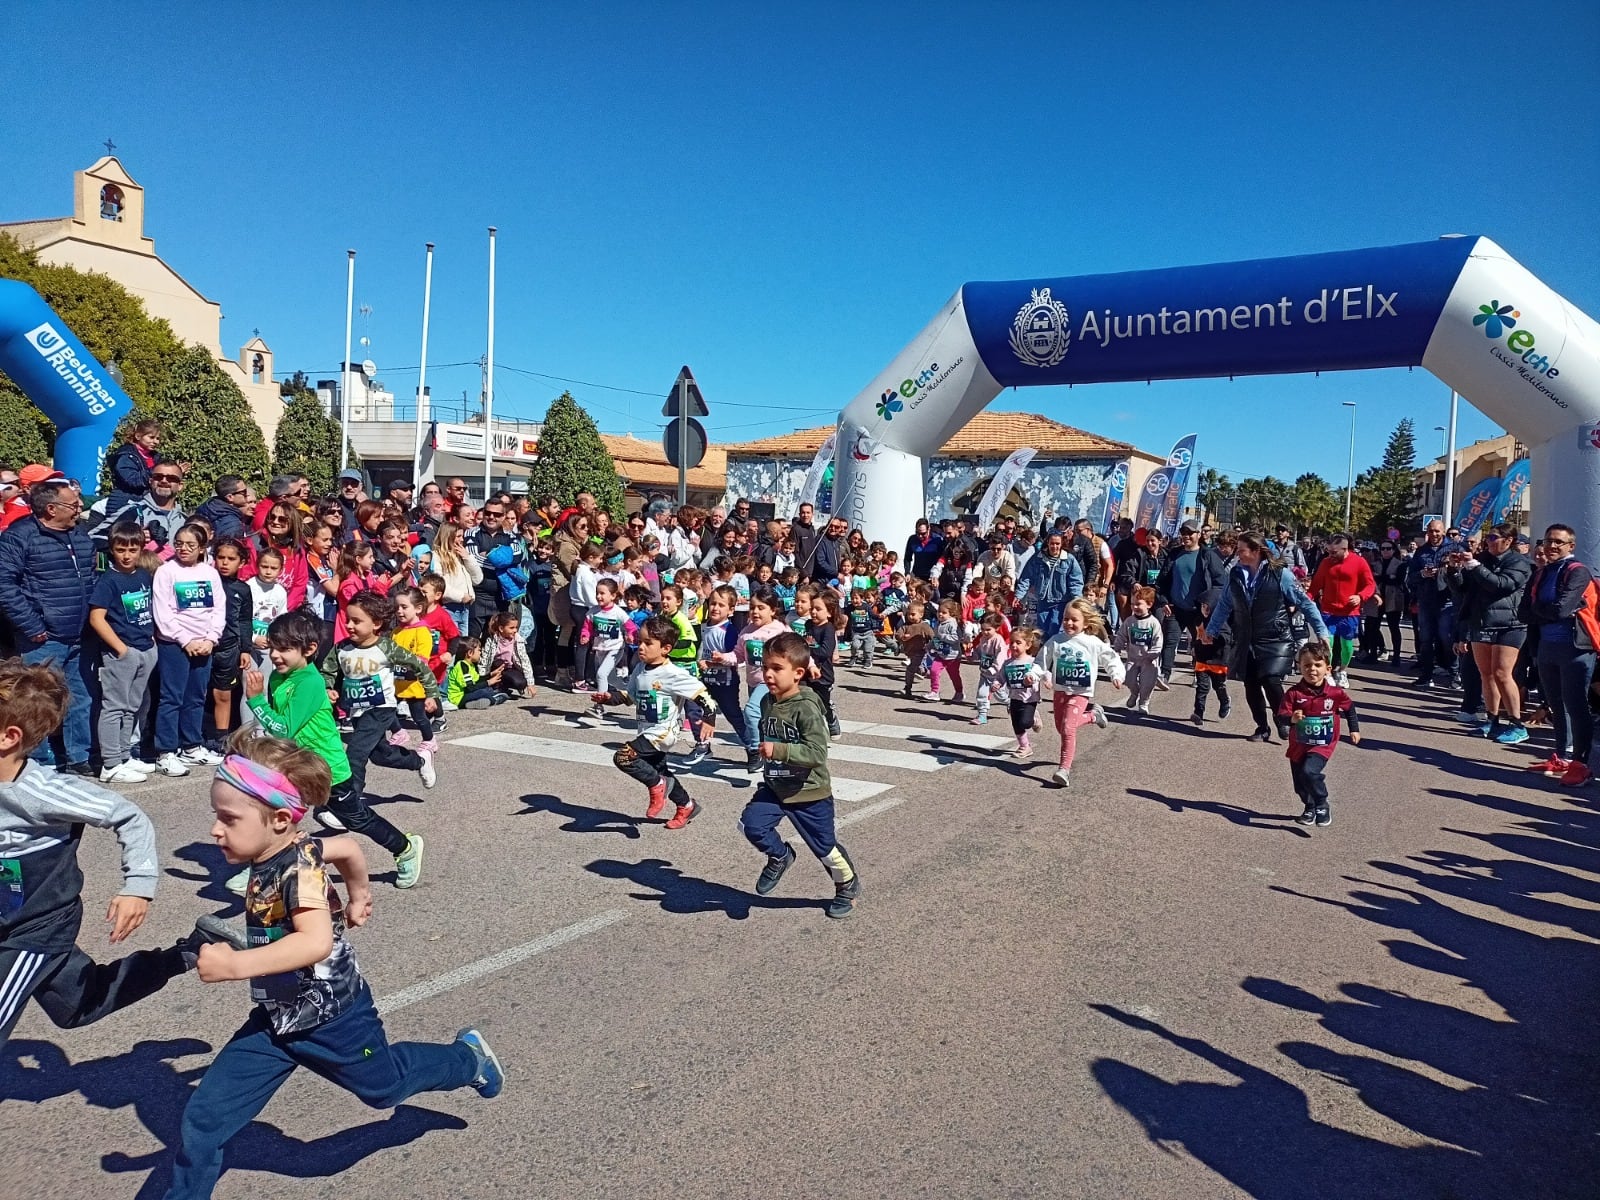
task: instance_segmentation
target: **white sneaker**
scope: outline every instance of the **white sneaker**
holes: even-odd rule
[[[1070,787],[1070,774],[1067,770],[1058,768],[1051,776],[1051,781],[1058,786],[1062,788],[1066,788]]]
[[[422,760],[422,764],[417,771],[425,789],[432,789],[437,783],[437,773],[433,761],[433,756],[431,752],[423,750],[418,752]]]
[[[131,756],[123,765],[147,776],[158,773],[158,768],[155,763]]]
[[[1102,705],[1096,704],[1091,706],[1094,724],[1101,730],[1107,729],[1109,723]]]
[[[159,773],[165,776],[174,777],[187,776],[190,772],[189,767],[177,752],[168,752],[161,755],[157,762],[156,766]]]
[[[342,833],[347,832],[347,828],[337,816],[324,807],[317,807],[312,812],[313,819],[324,829],[336,833]]]
[[[146,782],[148,777],[144,774],[132,768],[126,762],[115,766],[103,767],[99,774],[99,780],[103,783],[114,783],[133,784]]]
[[[185,763],[192,765],[199,765],[212,766],[219,765],[224,760],[222,756],[202,745],[186,749],[179,752],[178,757]]]
[[[1148,703],[1141,703],[1136,706],[1137,713],[1142,716],[1150,716],[1150,709]]]

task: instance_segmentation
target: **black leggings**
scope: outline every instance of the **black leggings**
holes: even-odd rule
[[[643,737],[637,737],[615,750],[613,758],[614,765],[626,775],[651,789],[664,780],[667,784],[668,796],[677,807],[689,804],[690,798],[681,784],[668,768],[666,751],[656,747]]]
[[[1246,700],[1259,732],[1267,731],[1276,726],[1283,737],[1283,723],[1277,714],[1283,700],[1284,690],[1282,679],[1275,675],[1268,676],[1261,673],[1253,658],[1249,664],[1244,681]]]
[[[1037,709],[1037,702],[1010,701],[1009,706],[1009,712],[1014,734],[1020,738],[1025,734],[1031,732]]]
[[[832,700],[833,685],[809,679],[805,684],[817,695],[820,700],[830,727],[837,722],[837,718]]]

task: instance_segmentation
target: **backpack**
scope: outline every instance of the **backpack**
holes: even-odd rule
[[[1579,650],[1600,650],[1600,584],[1591,577],[1577,611],[1574,615],[1576,644]],[[1557,580],[1556,591],[1558,597],[1568,572],[1580,564],[1575,559],[1563,566]],[[1534,594],[1537,576],[1529,582],[1530,595]]]

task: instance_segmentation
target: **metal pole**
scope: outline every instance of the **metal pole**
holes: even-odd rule
[[[1447,528],[1453,519],[1454,505],[1456,448],[1458,405],[1458,394],[1452,389],[1451,394],[1447,433],[1446,438],[1447,442],[1445,468],[1443,518]]]
[[[426,376],[431,297],[431,279],[434,243],[425,243],[425,277],[419,376],[416,399],[416,421],[412,480],[419,492],[423,482],[420,478],[423,440],[424,436],[424,410],[426,391]]]
[[[1343,406],[1351,408],[1350,439],[1344,526],[1345,533],[1350,533],[1352,518],[1356,420],[1356,402],[1343,402]]]
[[[679,424],[678,503],[680,508],[687,504],[687,451],[689,442],[688,407],[688,380],[680,377],[679,386],[679,414],[677,419]]]
[[[347,307],[343,370],[341,380],[341,437],[340,468],[341,472],[349,467],[350,432],[350,366],[353,314],[353,297],[356,250],[350,248],[347,252]]]
[[[491,482],[493,431],[492,425],[495,321],[495,265],[496,227],[489,227],[488,324],[487,353],[485,385],[484,431],[484,501],[490,496]]]

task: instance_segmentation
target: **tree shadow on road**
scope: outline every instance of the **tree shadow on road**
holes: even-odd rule
[[[1299,837],[1311,837],[1310,833],[1293,823],[1293,814],[1267,814],[1224,802],[1185,799],[1142,788],[1128,788],[1127,794],[1163,804],[1172,812],[1180,814],[1190,810],[1208,813],[1221,817],[1233,824],[1248,828],[1284,832]]]
[[[533,813],[548,813],[567,818],[566,823],[559,826],[560,831],[589,834],[620,834],[633,840],[642,837],[639,827],[644,818],[610,810],[577,805],[550,794],[532,794],[521,797],[524,807],[518,815]]]
[[[824,908],[828,899],[779,898],[758,896],[754,893],[688,875],[667,860],[649,858],[638,862],[604,859],[587,864],[586,869],[604,878],[625,879],[652,890],[654,894],[639,892],[629,893],[632,898],[659,903],[663,911],[677,914],[722,913],[734,920],[748,920],[752,909]],[[792,870],[804,865],[797,862]]]
[[[1479,844],[1482,851],[1430,850],[1393,862],[1371,861],[1372,878],[1346,876],[1353,888],[1343,897],[1316,896],[1281,886],[1273,889],[1399,935],[1381,942],[1396,961],[1446,981],[1404,989],[1351,980],[1322,995],[1287,981],[1250,975],[1240,985],[1249,996],[1312,1017],[1323,1038],[1284,1041],[1258,1057],[1281,1056],[1279,1073],[1140,1018],[1099,1005],[1099,1012],[1153,1035],[1238,1078],[1237,1085],[1166,1079],[1129,1063],[1100,1058],[1092,1071],[1109,1096],[1138,1119],[1154,1142],[1174,1142],[1252,1196],[1275,1200],[1307,1200],[1333,1193],[1388,1198],[1494,1196],[1593,1197],[1600,1172],[1600,1105],[1592,1082],[1600,1073],[1600,1054],[1588,1022],[1600,985],[1600,812],[1563,805],[1559,797],[1526,800],[1435,791],[1521,819],[1515,827],[1486,833],[1443,831]],[[1332,1110],[1364,1135],[1311,1117],[1304,1089],[1283,1076],[1295,1070],[1315,1073],[1347,1091]],[[1396,1128],[1389,1134],[1369,1116],[1349,1116],[1352,1102]]]
[[[169,1186],[171,1160],[178,1147],[182,1112],[205,1066],[177,1069],[175,1059],[212,1052],[211,1044],[194,1038],[140,1041],[129,1052],[73,1064],[54,1042],[13,1038],[0,1056],[0,1096],[9,1102],[37,1103],[78,1092],[89,1106],[109,1110],[131,1107],[139,1120],[163,1148],[133,1156],[117,1149],[102,1154],[100,1168],[110,1174],[151,1171],[136,1195],[142,1200],[162,1196]],[[413,1143],[432,1130],[465,1130],[465,1120],[408,1104],[397,1107],[389,1117],[308,1141],[292,1137],[268,1122],[256,1120],[227,1145],[224,1168],[261,1171],[296,1180],[338,1175],[375,1153]]]

